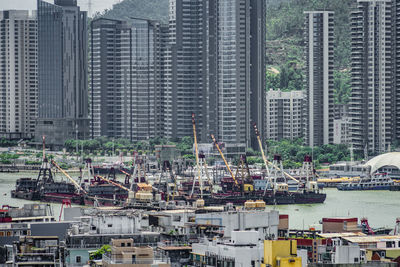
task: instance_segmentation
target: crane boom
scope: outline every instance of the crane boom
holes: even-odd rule
[[[104,180],[104,181],[120,188],[126,191],[131,192],[131,190],[121,185],[110,180],[106,178],[101,176],[96,176],[102,180]]]
[[[254,122],[253,126],[255,131],[259,146],[262,156],[262,158],[264,162],[267,172],[268,177],[269,176],[268,161],[265,156],[264,150],[262,144],[259,131],[258,130],[257,126]]]
[[[128,173],[121,169],[119,169],[122,173],[126,175],[130,176],[132,175]]]
[[[73,178],[65,171],[53,160],[50,162],[65,175],[75,186],[77,188],[84,193],[87,194],[87,193]]]
[[[202,184],[200,167],[198,149],[197,139],[196,128],[195,119],[195,115],[196,114],[192,113],[192,117],[193,133],[194,137],[195,151],[196,163],[198,172],[198,176],[201,193],[201,197],[203,195],[203,191]],[[194,186],[193,186],[191,194],[192,195],[194,190]]]
[[[299,180],[298,180],[291,175],[284,171],[279,168],[279,167],[272,163],[267,160],[264,153],[261,140],[259,131],[258,130],[257,125],[254,123],[253,125],[257,138],[259,145],[261,151],[262,157],[267,168],[267,164],[271,165],[271,166],[279,171],[282,171],[284,174],[285,175],[291,179],[297,182],[299,182]]]
[[[229,165],[226,160],[216,140],[213,134],[211,134],[211,137],[224,162],[234,181],[236,185],[239,185],[232,171],[229,166]]]

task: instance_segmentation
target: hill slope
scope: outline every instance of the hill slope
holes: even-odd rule
[[[157,20],[166,23],[168,22],[168,10],[169,0],[125,0],[121,2],[114,5],[112,9],[106,10],[102,13],[95,14],[95,17],[103,17],[113,19],[126,19],[131,17],[140,18],[144,18],[148,19]]]
[[[349,18],[352,4],[354,4],[355,0],[293,0],[289,1],[283,1],[270,6],[267,10],[267,41],[281,42],[288,54],[294,49],[302,49],[303,42],[304,18],[303,11],[318,10],[331,10],[335,12],[335,39],[336,43],[335,52],[335,64],[337,68],[348,68],[350,55],[350,37]],[[271,64],[281,64],[281,61],[273,62]]]

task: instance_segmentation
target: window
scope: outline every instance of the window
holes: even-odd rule
[[[125,247],[125,243],[121,243],[121,247]]]
[[[112,226],[112,224],[108,224],[108,227],[111,228]]]
[[[81,256],[76,256],[76,263],[81,263]]]

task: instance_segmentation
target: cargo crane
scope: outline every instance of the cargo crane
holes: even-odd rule
[[[272,164],[274,166],[278,166],[278,168],[273,168],[271,171],[271,176],[273,188],[274,192],[278,191],[283,192],[288,191],[288,184],[285,176],[283,170],[283,164],[281,155],[276,154],[274,157]]]
[[[299,184],[299,180],[298,180],[291,175],[284,171],[283,170],[283,169],[279,167],[267,160],[264,153],[262,144],[259,131],[258,130],[256,123],[253,124],[253,125],[257,138],[262,156],[267,172],[268,179],[269,183],[272,183],[271,177],[270,176],[271,174],[269,170],[268,165],[272,166],[275,170],[280,171],[286,176],[295,181]],[[267,188],[267,184],[264,191],[264,195],[265,195]]]
[[[242,187],[242,192],[250,192],[254,190],[254,182],[250,172],[248,164],[246,155],[241,155],[238,163],[235,175],[236,179],[240,179],[242,181],[243,189]]]
[[[310,155],[305,155],[302,167],[300,171],[300,178],[304,178],[305,180],[305,188],[303,188],[307,191],[314,191],[318,190],[318,185],[316,181],[315,180],[314,176],[317,176],[313,165],[312,158]]]
[[[128,193],[133,191],[130,190],[130,189],[112,180],[106,178],[99,175],[95,176],[102,180],[106,182],[122,189],[128,192]]]
[[[160,174],[158,182],[158,188],[154,188],[159,192],[166,192],[167,196],[167,201],[169,201],[170,195],[173,201],[175,196],[178,196],[177,185],[177,181],[172,169],[172,166],[170,162],[166,160],[166,161],[163,162],[162,172]],[[165,176],[165,187],[162,188],[162,180]],[[173,183],[169,183],[168,178],[166,177],[169,173],[169,177],[172,182]]]
[[[230,167],[223,154],[220,148],[218,143],[215,138],[213,134],[211,134],[211,138],[212,138],[214,144],[219,152],[221,157],[223,160],[235,184],[235,186],[239,188],[240,187],[238,182]]]
[[[94,173],[94,169],[92,165],[92,160],[91,158],[87,158],[86,160],[85,158],[85,167],[84,169],[80,171],[80,175],[78,185],[79,183],[82,187],[87,189],[85,185],[89,184],[92,177]]]
[[[35,190],[33,191],[41,191],[44,187],[45,184],[50,183],[54,183],[54,180],[50,165],[46,156],[45,151],[45,136],[42,136],[42,163],[40,168],[38,177],[36,180]],[[40,196],[34,196],[34,198],[38,198]]]
[[[51,163],[65,175],[75,186],[78,190],[78,193],[83,193],[88,198],[90,198],[94,200],[94,202],[95,206],[99,206],[98,200],[96,196],[89,196],[88,192],[79,185],[66,171],[64,171],[53,159]],[[128,188],[108,178],[103,177],[99,175],[97,175],[96,178],[97,178],[104,181],[105,182],[117,187],[118,187],[128,192],[128,194],[133,191]]]
[[[133,179],[132,184],[133,182],[142,183],[140,182],[146,183],[147,181],[147,179],[146,166],[145,166],[143,158],[141,157],[136,156],[136,158],[134,162],[135,163],[132,175]]]
[[[206,163],[205,156],[203,153],[199,153],[198,149],[197,136],[196,130],[195,115],[196,114],[192,113],[192,121],[193,131],[195,150],[196,164],[200,189],[200,195],[202,200],[203,198],[203,180],[202,182],[203,171],[203,169],[207,177],[209,183],[211,187],[211,192],[212,190],[212,182],[209,175],[208,170],[207,164]],[[190,196],[191,198],[193,194],[196,182],[196,181],[195,177],[193,180],[193,184]]]
[[[52,159],[51,164],[54,166],[64,174],[73,184],[78,190],[78,194],[79,193],[83,192],[81,193],[87,194],[87,193],[73,178],[65,171],[53,160]]]

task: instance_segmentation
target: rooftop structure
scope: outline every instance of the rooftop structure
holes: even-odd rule
[[[358,228],[358,219],[356,218],[341,218],[337,217],[339,218],[323,218],[322,221],[322,232],[325,233],[335,233],[352,232],[360,232],[360,228]]]
[[[13,264],[16,266],[28,265],[31,266],[60,266],[64,264],[62,256],[64,252],[62,248],[60,247],[58,237],[56,236],[22,236],[19,240],[14,246],[14,255]]]
[[[205,240],[201,243],[192,244],[193,264],[204,262],[208,265],[215,266],[217,262],[226,266],[259,266],[254,264],[261,261],[264,249],[263,242],[259,240],[257,231],[232,231],[230,240],[215,240],[211,241]]]
[[[298,267],[302,266],[302,261],[300,257],[297,257],[297,244],[296,240],[264,240],[264,261],[261,265],[262,267],[269,266],[273,267],[282,266],[289,266]]]
[[[169,258],[160,258],[155,255],[153,248],[146,246],[135,246],[133,239],[112,239],[111,244],[111,253],[103,256],[102,261],[102,265],[106,267],[122,266],[127,267],[140,267],[144,266],[165,267],[170,267]]]
[[[230,238],[232,231],[237,230],[254,230],[258,232],[258,236],[261,241],[267,238],[276,238],[278,235],[279,215],[278,211],[272,210],[270,211],[240,211],[218,212],[219,213],[214,212],[202,214],[196,214],[195,223],[200,224],[208,224],[212,225],[219,226],[223,233],[225,238]]]

